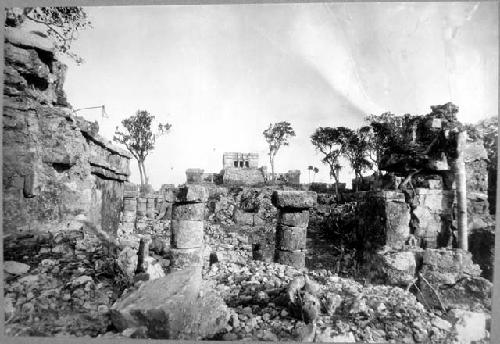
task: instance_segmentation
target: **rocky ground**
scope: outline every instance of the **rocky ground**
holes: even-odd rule
[[[354,341],[404,343],[454,343],[457,330],[451,330],[455,320],[453,312],[429,311],[409,292],[400,288],[381,285],[365,285],[352,279],[340,277],[329,269],[297,269],[279,264],[252,260],[244,262],[221,261],[204,270],[204,277],[231,309],[228,324],[218,336],[206,339],[227,340],[286,341],[291,340],[333,342],[350,342]],[[144,337],[145,333],[130,331],[117,332],[110,323],[109,309],[127,286],[133,290],[144,282],[138,282],[135,286],[127,285],[125,280],[120,287],[112,262],[105,259],[88,238],[74,234],[71,241],[69,237],[59,238],[30,237],[32,254],[28,254],[28,246],[21,250],[13,250],[7,239],[7,250],[10,254],[5,265],[6,275],[5,293],[6,299],[6,331],[8,335],[118,337]],[[300,294],[304,302],[308,299],[317,304],[312,311],[291,303],[289,284],[306,275],[314,287]],[[327,268],[331,250],[324,238],[313,244],[315,249],[308,257],[309,262],[322,262]]]

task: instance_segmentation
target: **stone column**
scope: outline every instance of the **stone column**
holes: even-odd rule
[[[147,198],[142,197],[138,197],[140,198],[137,198],[137,217],[142,217],[146,216],[147,206]]]
[[[316,203],[317,195],[315,192],[307,191],[274,191],[272,198],[272,202],[278,209],[278,222],[276,232],[275,262],[299,268],[305,267],[306,238],[307,228],[309,221],[309,209]]]
[[[152,219],[154,218],[155,210],[155,199],[154,195],[148,195],[146,199],[146,217],[150,219]]]
[[[179,189],[176,196],[172,209],[171,232],[171,249],[172,255],[171,268],[178,270],[190,267],[202,267],[203,263],[203,246],[204,225],[205,203],[208,199],[208,192],[203,186],[197,185],[188,185]]]

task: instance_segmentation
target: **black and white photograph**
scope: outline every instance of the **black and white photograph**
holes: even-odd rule
[[[112,3],[103,0],[91,4],[78,1],[3,5],[2,196],[2,293],[4,320],[0,341],[31,340],[47,343],[82,343],[82,338],[98,342],[147,342],[151,340],[352,343],[500,344],[500,338],[495,267],[496,202],[498,165],[499,1],[427,2],[189,2]]]

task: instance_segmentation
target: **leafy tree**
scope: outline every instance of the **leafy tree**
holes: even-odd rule
[[[290,123],[286,121],[282,121],[274,124],[270,124],[268,129],[264,130],[263,134],[269,146],[269,156],[272,174],[272,179],[274,183],[275,180],[274,159],[281,146],[285,146],[289,145],[288,139],[296,135]]]
[[[116,127],[115,134],[113,138],[113,141],[123,144],[138,162],[139,171],[141,180],[141,185],[148,184],[148,179],[144,163],[146,158],[150,151],[154,149],[157,136],[160,136],[167,133],[171,129],[171,124],[167,123],[163,124],[162,123],[158,124],[158,128],[156,133],[153,133],[151,129],[152,123],[155,117],[144,110],[138,110],[135,115],[125,119],[121,122],[124,129],[123,131]]]
[[[343,152],[345,157],[349,160],[350,164],[353,169],[358,182],[355,186],[355,190],[357,191],[359,186],[359,182],[362,178],[362,172],[373,168],[373,164],[370,160],[370,152],[372,148],[371,137],[371,127],[363,127],[355,131],[351,130],[345,137]]]
[[[316,174],[319,172],[319,169],[316,167],[310,165],[309,167],[308,165],[309,179],[309,184],[310,182],[310,173],[312,170],[314,174],[313,177],[313,182],[314,182]]]
[[[82,63],[83,59],[76,54],[70,51],[72,42],[77,38],[77,32],[89,28],[91,24],[86,13],[82,7],[27,7],[22,9],[14,8],[10,8],[6,9],[6,20],[5,24],[8,26],[18,26],[26,20],[43,25],[47,30],[47,35],[55,41],[57,49],[71,58],[78,64]]]
[[[338,159],[345,153],[346,145],[348,139],[352,134],[352,130],[348,128],[342,127],[333,128],[329,127],[318,127],[311,137],[311,141],[315,148],[324,155],[322,162],[330,167],[330,177],[334,177],[335,181],[336,194],[338,198],[338,188],[339,178],[338,173],[340,170],[341,166]]]
[[[381,159],[387,151],[396,151],[402,147],[403,135],[403,121],[404,117],[395,115],[389,112],[387,112],[380,115],[370,115],[365,118],[372,130],[365,133],[369,138],[370,142],[370,146],[368,150],[368,158],[378,171],[380,170]]]

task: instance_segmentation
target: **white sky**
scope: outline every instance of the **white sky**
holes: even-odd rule
[[[318,126],[359,126],[365,114],[384,112],[422,114],[430,112],[429,106],[451,101],[460,106],[459,118],[467,123],[498,114],[498,12],[496,3],[362,3],[172,6],[87,7],[94,28],[83,32],[72,48],[87,61],[80,66],[70,63],[65,86],[69,101],[75,109],[105,104],[109,117],[102,119],[98,110],[80,112],[86,119],[99,121],[101,135],[111,139],[116,125],[139,109],[146,109],[159,120],[173,125],[170,133],[158,139],[156,148],[146,161],[150,181],[156,189],[163,183],[184,183],[186,168],[202,168],[207,172],[219,172],[222,166],[222,152],[259,152],[261,165],[269,166],[266,143],[261,133],[272,122],[288,120],[298,135],[276,156],[276,170],[301,169],[301,182],[308,182],[308,164],[321,169],[315,181],[329,181],[327,166],[320,164],[321,155],[315,152],[309,138]],[[136,161],[131,161],[131,182],[139,182],[139,176]],[[341,179],[350,183],[351,173],[346,167],[341,174]]]

